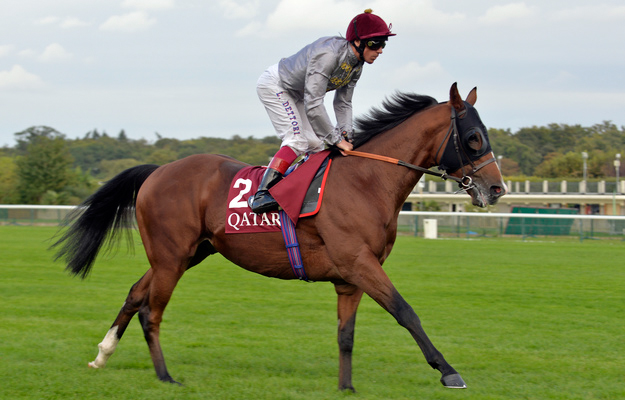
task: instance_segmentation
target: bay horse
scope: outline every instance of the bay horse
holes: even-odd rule
[[[338,297],[339,390],[352,390],[352,353],[356,312],[364,292],[396,319],[413,336],[430,366],[441,373],[440,383],[449,388],[464,388],[467,384],[434,346],[422,328],[419,317],[397,291],[382,267],[396,240],[398,215],[407,197],[425,171],[436,165],[450,173],[442,175],[458,181],[477,207],[493,204],[507,191],[488,141],[487,131],[473,106],[478,98],[475,87],[464,102],[453,83],[448,102],[440,103],[428,96],[398,93],[356,121],[358,129],[352,142],[359,152],[395,159],[398,163],[380,161],[346,154],[336,154],[325,187],[323,205],[316,216],[298,220],[296,229],[306,273],[310,280],[332,282]],[[66,269],[74,275],[87,276],[99,251],[105,242],[114,242],[118,235],[136,221],[150,265],[149,269],[131,288],[124,304],[99,347],[98,355],[88,366],[95,368],[104,367],[134,315],[138,315],[157,375],[161,381],[177,383],[168,373],[159,338],[160,323],[175,286],[185,271],[217,252],[244,269],[269,277],[295,280],[280,232],[253,234],[225,234],[228,190],[235,173],[248,165],[227,156],[203,154],[190,156],[163,166],[141,165],[124,171],[105,184],[72,213],[67,222],[69,227],[52,247],[59,246],[57,257],[67,261]]]

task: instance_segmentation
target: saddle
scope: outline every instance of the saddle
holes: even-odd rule
[[[325,184],[331,162],[330,151],[326,150],[310,156],[305,162],[296,164],[294,170],[289,170],[283,179],[270,189],[271,194],[294,224],[301,218],[313,216],[318,212],[321,206]],[[278,211],[256,214],[250,210],[247,199],[255,193],[267,167],[252,166],[241,169],[232,180],[228,195],[226,219],[226,233],[249,233],[272,232],[281,231],[280,216]]]

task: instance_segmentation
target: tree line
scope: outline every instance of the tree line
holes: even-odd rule
[[[625,150],[625,127],[618,127],[609,121],[605,121],[587,128],[580,125],[552,124],[547,126],[523,128],[513,133],[509,130],[492,129],[488,130],[493,150],[496,156],[502,156],[501,163],[503,174],[507,177],[530,177],[567,179],[574,178],[581,178],[583,174],[583,153],[587,153],[587,179],[597,179],[616,176],[616,171],[613,163],[617,154],[622,154]],[[620,170],[621,177],[624,170]]]
[[[157,140],[153,142],[129,139],[123,129],[116,137],[94,130],[87,132],[82,138],[70,139],[52,127],[34,126],[15,134],[16,144],[13,148],[6,146],[0,149],[0,204],[78,204],[96,189],[100,183],[135,165],[150,163],[162,165],[190,155],[205,153],[224,154],[253,165],[266,165],[271,156],[278,150],[281,141],[275,136],[259,139],[251,137],[245,138],[235,136],[229,139],[203,137],[195,139],[181,140],[162,137],[156,133]],[[495,155],[500,157],[502,172],[506,179],[526,179],[530,177],[566,179],[580,179],[583,173],[583,152],[587,153],[587,178],[592,179],[601,179],[615,176],[614,162],[617,153],[625,151],[625,129],[607,121],[590,127],[577,125],[551,124],[547,126],[522,128],[515,132],[490,128],[488,132]]]

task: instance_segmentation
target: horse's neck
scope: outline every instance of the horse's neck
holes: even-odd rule
[[[438,105],[408,118],[405,122],[373,139],[359,148],[360,150],[398,159],[405,162],[425,168],[429,168],[436,165],[435,159],[436,153],[442,142],[450,123],[449,115],[450,115],[449,107],[445,105]],[[397,204],[401,205],[424,173],[415,171],[402,166],[388,164],[376,166],[375,173],[385,177],[379,181],[384,185],[384,189],[394,197]]]

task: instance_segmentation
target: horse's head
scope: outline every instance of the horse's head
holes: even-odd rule
[[[450,104],[452,108],[452,122],[447,137],[448,139],[439,161],[439,168],[449,174],[462,179],[461,188],[467,192],[472,198],[472,204],[481,207],[495,204],[499,198],[508,192],[490,145],[487,130],[480,118],[477,110],[473,107],[477,99],[477,88],[473,88],[464,102],[462,99],[454,82],[450,91]]]

